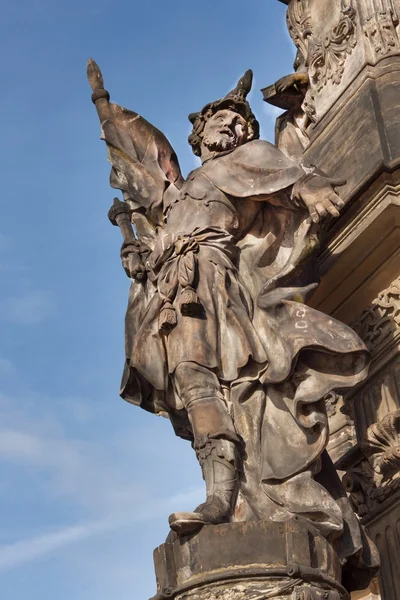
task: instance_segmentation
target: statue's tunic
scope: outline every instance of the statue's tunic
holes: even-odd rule
[[[252,324],[253,302],[250,294],[241,283],[238,274],[239,253],[236,244],[243,229],[243,223],[234,198],[230,198],[216,187],[200,168],[190,176],[168,213],[167,222],[151,258],[155,261],[160,260],[174,247],[173,255],[165,261],[158,275],[158,289],[160,296],[171,299],[176,309],[177,325],[164,339],[168,369],[170,375],[181,362],[191,361],[215,370],[222,380],[231,382],[237,378],[240,371],[248,362],[250,357],[259,364],[264,364],[269,360],[262,339]],[[191,287],[195,287],[199,301],[198,314],[193,317],[182,315],[180,307],[180,293],[182,288],[181,271],[189,271],[192,276]],[[139,351],[134,360],[140,370],[143,356]],[[238,200],[245,203],[250,201]]]

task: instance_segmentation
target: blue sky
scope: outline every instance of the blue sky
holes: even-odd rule
[[[127,404],[117,396],[123,362],[123,321],[129,283],[119,263],[120,233],[108,223],[107,212],[114,194],[108,185],[109,168],[85,74],[86,61],[91,55],[100,65],[113,100],[144,115],[167,135],[178,154],[184,175],[197,164],[186,141],[189,130],[187,115],[226,93],[249,66],[256,74],[251,101],[261,123],[263,137],[273,140],[274,110],[263,103],[259,89],[291,71],[294,51],[285,29],[285,6],[276,0],[208,0],[134,1],[116,0],[21,0],[2,4],[1,35],[1,110],[2,218],[0,228],[0,274],[2,285],[0,320],[0,593],[3,600],[133,600],[145,600],[156,592],[151,551],[164,540],[168,532],[167,517],[172,510],[192,509],[203,497],[203,482],[189,444],[174,437],[170,423]]]

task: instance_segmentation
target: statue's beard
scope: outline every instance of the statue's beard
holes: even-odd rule
[[[233,134],[231,138],[228,134],[222,134],[218,132],[207,133],[203,138],[203,143],[206,148],[211,152],[221,152],[228,151],[235,148],[238,144],[238,138]]]

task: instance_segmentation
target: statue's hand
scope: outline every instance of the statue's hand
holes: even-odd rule
[[[336,217],[340,216],[339,209],[344,208],[344,203],[334,190],[334,186],[344,185],[346,181],[326,177],[315,174],[310,174],[299,180],[295,185],[293,189],[292,196],[294,200],[306,206],[314,223],[318,223],[329,215]]]
[[[146,270],[141,257],[140,252],[140,243],[129,242],[122,245],[121,252],[121,257],[122,265],[126,273],[129,278],[134,279],[138,281],[144,281],[146,274]]]
[[[307,86],[309,82],[309,78],[307,73],[293,73],[278,80],[275,84],[276,93],[280,94],[288,90],[292,87],[299,87]]]

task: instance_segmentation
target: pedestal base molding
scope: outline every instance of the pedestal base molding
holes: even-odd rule
[[[216,526],[207,526],[194,537],[172,539],[158,548],[154,553],[158,593],[152,600],[265,600],[269,598],[279,600],[348,600],[349,596],[345,589],[338,583],[341,579],[341,565],[333,546],[299,520],[284,523],[254,522],[225,524]]]

